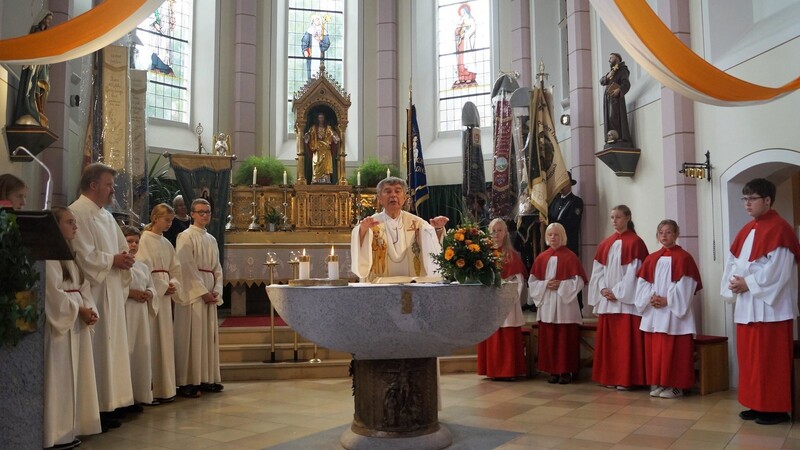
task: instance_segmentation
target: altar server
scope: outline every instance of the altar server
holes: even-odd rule
[[[703,288],[699,272],[691,255],[675,243],[680,233],[676,221],[667,219],[660,222],[657,228],[657,238],[663,247],[646,258],[638,273],[635,305],[642,316],[640,328],[644,333],[646,380],[651,386],[650,396],[670,399],[683,396],[684,390],[695,386],[693,351],[693,335],[697,331],[692,307],[694,294]]]
[[[175,309],[175,321],[174,325],[176,378],[180,395],[188,397],[197,397],[202,392],[221,392],[222,388],[219,361],[219,333],[217,319],[217,307],[222,304],[223,274],[219,259],[217,240],[207,232],[206,227],[211,219],[211,206],[207,200],[200,198],[193,201],[190,208],[193,224],[186,230],[178,235],[177,244],[177,255],[182,271],[182,286]]]
[[[379,204],[383,207],[383,211],[364,219],[351,232],[351,271],[365,281],[373,282],[376,278],[391,276],[433,277],[437,268],[431,255],[441,253],[441,241],[448,218],[441,216],[431,219],[429,223],[418,217],[402,210],[407,198],[407,186],[405,181],[396,177],[387,177],[379,182],[376,189]]]
[[[152,379],[154,402],[165,403],[175,400],[176,392],[173,319],[172,303],[180,286],[179,279],[181,272],[174,247],[163,234],[173,223],[174,211],[169,205],[162,203],[155,206],[151,212],[150,223],[146,225],[140,241],[139,250],[136,256],[137,261],[144,261],[151,269],[152,278],[157,293],[152,303],[155,315],[151,317],[150,325],[153,380]]]
[[[567,384],[572,382],[573,374],[579,372],[580,364],[579,328],[582,321],[577,295],[585,285],[586,279],[585,272],[576,255],[566,247],[567,237],[563,226],[558,223],[551,223],[545,230],[546,243],[551,247],[535,258],[529,279],[529,301],[537,306],[538,329],[539,333],[538,344],[539,369],[550,374],[549,383]]]
[[[755,420],[757,424],[770,425],[788,421],[792,405],[793,321],[798,315],[797,301],[798,289],[797,267],[800,262],[800,245],[793,229],[773,208],[777,187],[767,179],[755,179],[745,184],[742,191],[745,210],[753,219],[739,231],[730,248],[721,282],[721,296],[735,301],[734,320],[736,325],[737,353],[739,364],[738,401],[747,408],[738,415],[745,420]]]
[[[73,244],[76,255],[76,262],[90,283],[92,297],[97,307],[97,313],[102,319],[94,327],[93,349],[99,404],[101,419],[107,427],[119,426],[119,414],[114,414],[115,409],[134,405],[128,353],[128,343],[125,320],[125,292],[130,282],[130,269],[136,260],[128,252],[128,245],[117,223],[109,211],[103,208],[113,203],[115,169],[101,163],[92,163],[84,168],[79,184],[81,196],[69,206],[75,216],[78,229]]]
[[[51,261],[46,262],[44,349],[44,394],[43,447],[73,448],[81,443],[77,436],[101,433],[101,428],[91,340],[91,328],[99,319],[90,291],[88,281],[84,279],[74,261]],[[70,242],[74,239],[77,226],[73,214],[65,207],[52,207],[64,239]]]
[[[137,404],[153,404],[151,340],[150,321],[155,315],[153,301],[156,293],[151,276],[151,268],[144,262],[137,259],[131,269],[131,281],[127,294],[127,300],[125,305],[126,323],[131,371],[131,376],[134,399]],[[141,233],[137,228],[125,225],[121,227],[129,247],[129,253],[135,257],[138,251]]]
[[[527,302],[527,298],[522,297],[526,292],[526,269],[519,254],[514,250],[509,237],[507,225],[502,218],[495,218],[490,222],[489,227],[496,249],[501,252],[503,262],[501,275],[504,280],[514,281],[518,283],[517,297],[505,321],[495,333],[484,341],[478,344],[477,353],[477,373],[494,379],[507,380],[526,375],[527,371],[522,339],[522,327],[525,323],[521,307],[520,299]]]
[[[641,317],[635,305],[636,273],[649,253],[646,245],[635,232],[630,209],[625,205],[618,205],[611,210],[611,222],[615,232],[599,244],[593,264],[593,268],[588,293],[588,303],[598,317],[592,379],[606,387],[627,390],[646,383],[644,361],[644,338],[640,329]]]

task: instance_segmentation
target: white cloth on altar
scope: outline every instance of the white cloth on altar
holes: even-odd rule
[[[642,317],[640,328],[641,331],[653,333],[665,333],[671,335],[696,334],[696,326],[692,308],[692,300],[698,283],[694,278],[684,275],[676,282],[672,282],[672,258],[668,256],[663,256],[658,259],[655,269],[654,284],[642,278],[638,278],[636,294],[636,306]],[[653,294],[667,298],[667,307],[657,308],[650,305],[650,299]]]
[[[576,296],[583,288],[585,283],[581,276],[575,276],[566,280],[562,280],[557,290],[547,289],[547,281],[555,279],[558,260],[558,256],[551,256],[548,260],[544,280],[538,280],[532,273],[528,279],[529,296],[537,307],[537,319],[545,323],[561,324],[582,323],[582,319]]]
[[[596,260],[593,261],[593,268],[589,284],[588,295],[588,304],[593,307],[593,314],[628,314],[641,316],[635,305],[637,279],[636,275],[643,262],[635,258],[630,264],[621,265],[621,258],[622,240],[618,239],[610,246],[606,260],[607,264],[603,265]],[[618,301],[610,301],[601,295],[601,291],[605,288],[610,289]]]
[[[73,261],[65,262],[69,277],[64,276],[60,261],[46,261],[44,347],[44,391],[43,448],[70,443],[79,435],[97,434],[101,432],[90,328],[78,315],[80,306],[96,309],[91,297],[88,280],[81,283],[79,270]]]
[[[378,220],[376,236],[372,228],[368,230],[362,242],[359,242],[359,226],[354,227],[351,234],[351,271],[365,281],[369,276],[373,261],[372,243],[374,238],[383,239],[386,243],[386,274],[376,276],[417,276],[413,271],[413,253],[412,248],[417,230],[419,230],[420,258],[422,265],[422,272],[419,276],[428,277],[435,276],[436,265],[430,254],[441,254],[441,243],[434,228],[426,221],[410,213],[403,211],[397,220],[391,218],[386,211],[371,216]]]
[[[202,228],[193,225],[178,235],[177,242],[177,255],[182,271],[182,286],[175,309],[175,320],[174,327],[176,382],[178,386],[220,383],[221,379],[219,363],[219,333],[217,319],[217,307],[222,304],[223,273],[219,258],[218,244],[215,238]],[[206,304],[202,299],[202,294],[218,292],[217,303]]]
[[[113,259],[116,254],[128,251],[128,245],[117,223],[110,212],[97,206],[93,201],[82,195],[68,207],[75,216],[78,229],[72,244],[76,254],[75,260],[90,284],[92,297],[95,303],[100,320],[94,325],[95,334],[92,340],[98,396],[100,411],[109,412],[121,407],[130,405],[134,402],[131,380],[124,306],[126,299],[125,290],[130,282],[130,271],[113,268]]]
[[[778,247],[764,256],[749,262],[756,231],[755,227],[748,235],[743,244],[738,259],[729,251],[721,283],[720,295],[728,301],[735,302],[734,315],[734,323],[743,324],[754,322],[777,322],[793,319],[798,316],[797,298],[798,294],[797,267],[793,253],[785,247]],[[733,274],[743,277],[748,287],[748,291],[736,295],[727,287]]]
[[[154,286],[157,293],[153,300],[152,304],[155,314],[150,319],[153,397],[165,399],[175,396],[176,391],[173,320],[172,301],[173,296],[164,295],[171,282],[176,286],[177,292],[181,290],[180,278],[181,274],[181,268],[174,248],[164,236],[148,231],[144,231],[141,237],[138,251],[136,257],[137,261],[143,261],[150,266]]]
[[[126,326],[128,337],[128,346],[130,362],[130,373],[135,403],[152,403],[153,399],[152,382],[152,365],[150,320],[154,315],[153,300],[142,303],[128,297],[129,290],[126,290],[126,302],[125,306]],[[136,261],[131,270],[131,282],[129,288],[144,291],[149,291],[155,300],[156,292],[150,273],[150,268],[144,261]]]

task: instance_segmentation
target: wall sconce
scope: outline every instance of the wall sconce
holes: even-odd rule
[[[711,173],[712,167],[710,161],[710,151],[705,152],[706,160],[704,163],[690,163],[684,162],[679,173],[683,173],[685,177],[690,178],[702,179],[705,178],[711,183]]]
[[[562,114],[560,118],[561,125],[568,126],[570,125],[570,115],[568,114]]]

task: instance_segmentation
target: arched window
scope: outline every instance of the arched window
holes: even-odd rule
[[[438,71],[439,131],[459,130],[461,126],[461,111],[465,102],[472,101],[479,109],[481,120],[481,126],[491,126],[492,117],[491,94],[494,77],[492,71],[492,25],[490,0],[459,1],[455,0],[440,0],[438,4]]]
[[[344,0],[288,0],[287,65],[287,86],[288,102],[287,133],[293,133],[295,121],[291,106],[293,96],[307,81],[318,73],[319,65],[323,63],[328,74],[340,83],[344,82],[345,15],[344,10]]]
[[[137,27],[137,35],[143,44],[135,46],[135,53],[132,57],[135,68],[148,70],[148,82],[146,107],[148,117],[184,123],[189,123],[190,100],[191,46],[193,15],[193,0],[167,0]]]

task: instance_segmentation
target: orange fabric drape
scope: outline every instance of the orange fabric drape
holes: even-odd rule
[[[755,84],[735,77],[713,66],[698,55],[683,43],[658,17],[645,0],[616,0],[612,3],[607,0],[590,0],[601,18],[620,43],[641,66],[664,85],[694,100],[716,105],[731,106],[761,103],[775,99],[800,88],[800,77],[793,80],[779,87],[769,87]]]
[[[63,23],[56,25],[45,31],[8,39],[0,40],[0,62],[16,64],[50,64],[64,61],[85,55],[111,44],[132,30],[162,4],[164,0],[107,0],[88,11]]]

